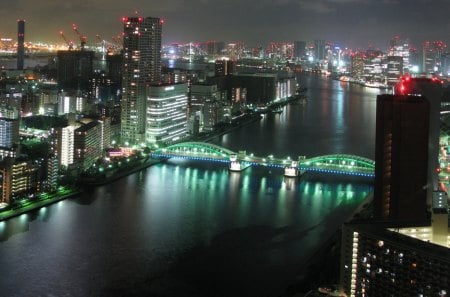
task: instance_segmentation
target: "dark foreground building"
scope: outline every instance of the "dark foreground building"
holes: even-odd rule
[[[377,97],[375,160],[376,164],[375,175],[374,202],[374,218],[384,220],[421,220],[426,219],[427,212],[427,175],[430,103],[425,97],[418,96],[381,95]]]
[[[434,296],[439,297],[450,296],[450,251],[448,241],[448,226],[446,234],[446,246],[434,243],[432,226],[413,226],[400,228],[394,225],[389,228],[384,226],[369,224],[346,224],[343,229],[341,257],[341,283],[346,294],[351,297],[359,296],[378,297],[419,296],[417,297]]]

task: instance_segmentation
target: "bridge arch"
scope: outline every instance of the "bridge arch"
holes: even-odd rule
[[[333,154],[329,155],[318,156],[301,161],[301,165],[312,167],[316,166],[327,167],[341,168],[345,170],[361,170],[369,172],[374,172],[375,168],[375,161],[364,157],[354,155],[342,154]]]
[[[230,155],[235,155],[236,153],[226,148],[216,145],[210,143],[200,142],[182,142],[165,147],[154,151],[155,154],[169,154],[173,153],[178,155],[201,156],[208,156],[212,158],[225,158],[229,159]]]

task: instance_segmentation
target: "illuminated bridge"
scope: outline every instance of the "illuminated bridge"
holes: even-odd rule
[[[185,142],[154,150],[151,155],[154,158],[184,158],[184,159],[226,163],[239,162],[245,168],[249,166],[263,166],[277,168],[284,168],[293,166],[301,172],[317,172],[333,174],[340,174],[374,178],[375,162],[369,159],[355,155],[339,154],[327,155],[308,158],[301,156],[296,159],[291,159],[291,157],[281,158],[277,158],[272,155],[264,157],[259,157],[252,154],[248,154],[244,151],[235,152],[223,147],[208,143],[202,142]]]

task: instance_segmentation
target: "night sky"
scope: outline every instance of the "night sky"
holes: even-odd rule
[[[411,38],[414,44],[418,45],[424,40],[443,40],[448,42],[450,29],[448,14],[450,10],[450,1],[446,0],[165,0],[81,0],[77,1],[63,0],[1,0],[0,11],[0,37],[16,38],[16,20],[20,18],[27,19],[26,41],[62,41],[58,33],[62,29],[69,39],[78,41],[71,27],[72,22],[78,24],[80,31],[87,36],[89,40],[95,40],[95,35],[100,34],[104,39],[111,40],[111,36],[120,34],[122,28],[120,17],[134,15],[136,11],[142,16],[164,17],[163,43],[213,40],[228,41],[242,41],[253,46],[273,41],[283,41],[325,39],[345,46],[365,48],[370,45],[385,50],[392,35]]]

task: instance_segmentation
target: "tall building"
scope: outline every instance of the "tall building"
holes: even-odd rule
[[[321,61],[325,60],[325,40],[315,40],[314,43],[314,60],[317,61]]]
[[[295,41],[294,44],[294,58],[298,60],[300,60],[306,56],[306,42],[304,41]]]
[[[351,55],[351,76],[355,78],[362,77],[364,73],[365,59],[365,54],[362,52],[358,52]]]
[[[442,55],[446,52],[447,46],[443,41],[435,41],[431,42],[427,41],[423,43],[422,50],[422,72],[428,74],[437,73],[441,71],[441,59]]]
[[[428,149],[428,166],[427,173],[428,179],[426,187],[427,191],[427,204],[431,206],[431,203],[433,192],[438,191],[439,187],[439,180],[437,170],[439,167],[439,148],[440,126],[440,118],[441,102],[443,95],[443,82],[435,78],[432,79],[420,77],[420,78],[403,77],[395,89],[395,94],[406,95],[413,95],[422,96],[428,99],[430,105]]]
[[[96,160],[102,156],[102,126],[96,121],[92,121],[79,127],[74,130],[74,151],[73,160],[75,164],[78,168],[82,170],[86,170],[95,163]]]
[[[93,74],[93,68],[94,52],[85,50],[81,51],[67,50],[57,52],[57,74],[58,88],[66,90],[79,90],[89,92],[90,90],[90,80]]]
[[[147,116],[146,139],[147,144],[166,144],[185,138],[187,133],[187,84],[181,83],[183,84],[163,85],[151,85],[148,90],[147,107]]]
[[[122,92],[121,111],[121,141],[125,144],[135,144],[145,142],[146,110],[146,84],[160,83],[161,75],[161,47],[162,21],[158,18],[148,17],[144,18],[140,17],[123,18],[124,29],[123,42]]]
[[[387,83],[392,86],[399,82],[400,78],[403,74],[403,57],[399,56],[388,56],[387,59],[386,73]]]
[[[381,95],[377,96],[375,159],[376,164],[375,173],[374,204],[374,218],[384,220],[417,220],[426,218],[428,149],[429,117],[430,104],[428,100],[420,96]]]
[[[17,156],[19,145],[19,119],[13,119],[0,117],[0,159],[6,157],[13,157]]]
[[[24,66],[24,50],[25,30],[25,20],[19,20],[17,21],[18,25],[18,29],[17,46],[17,69],[19,70],[23,70]]]
[[[235,61],[227,60],[216,60],[215,63],[215,76],[226,76],[232,74],[235,70],[236,66],[236,62]]]
[[[402,57],[402,71],[403,73],[411,71],[410,50],[409,40],[407,39],[402,40],[399,36],[395,36],[391,39],[390,44],[390,46],[388,52],[388,56],[391,56]]]

